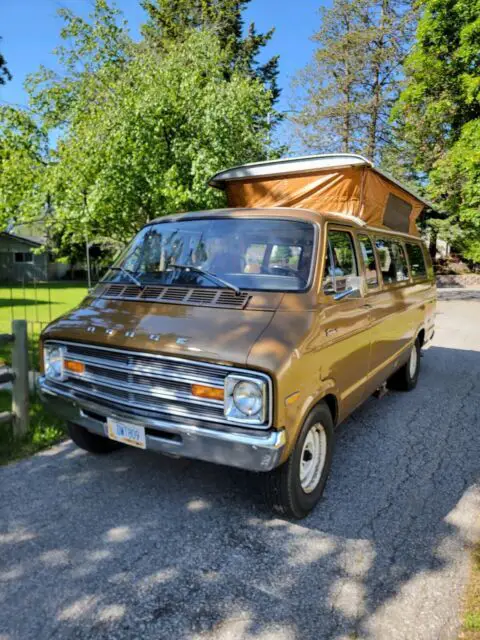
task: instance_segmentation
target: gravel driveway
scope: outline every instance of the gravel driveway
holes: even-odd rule
[[[183,639],[328,639],[432,640],[456,638],[462,592],[468,576],[468,545],[479,534],[480,492],[480,300],[440,302],[435,343],[423,358],[419,386],[411,393],[391,393],[381,400],[371,399],[340,428],[332,473],[324,498],[312,515],[297,525],[272,517],[262,505],[251,478],[243,472],[125,449],[105,459],[88,456],[68,442],[0,471],[0,640],[96,638]]]

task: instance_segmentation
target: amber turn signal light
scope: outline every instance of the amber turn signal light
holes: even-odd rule
[[[218,388],[196,384],[191,385],[191,391],[192,395],[202,398],[214,399],[223,401],[224,397],[224,389]]]
[[[66,359],[64,361],[64,370],[67,371],[77,374],[83,374],[85,371],[85,367],[84,363],[72,360]]]

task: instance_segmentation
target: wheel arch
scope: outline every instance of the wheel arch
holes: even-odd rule
[[[417,339],[420,341],[420,348],[422,348],[425,341],[425,329],[423,326],[418,332],[416,338]]]
[[[335,427],[337,426],[338,418],[338,401],[336,397],[333,393],[328,393],[330,394],[325,395],[322,399],[317,402],[317,406],[320,402],[324,401],[327,405],[331,413],[334,426]]]

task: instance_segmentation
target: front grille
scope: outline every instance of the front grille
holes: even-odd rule
[[[223,308],[242,309],[246,306],[250,297],[250,293],[242,292],[238,295],[232,290],[215,289],[149,285],[142,288],[134,285],[100,283],[93,291],[93,295],[104,298],[153,302],[162,302],[172,304],[183,304],[199,306],[210,306]]]
[[[223,401],[219,400],[199,398],[191,394],[191,384],[202,384],[218,388],[224,388],[226,375],[237,370],[226,367],[179,358],[141,353],[120,349],[101,347],[80,343],[72,343],[53,341],[64,349],[65,357],[84,363],[86,372],[79,374],[66,372],[65,380],[56,384],[69,391],[80,400],[84,399],[109,407],[117,407],[125,413],[154,415],[160,419],[185,422],[196,424],[200,422],[231,423],[225,419]],[[256,428],[268,427],[267,423]]]

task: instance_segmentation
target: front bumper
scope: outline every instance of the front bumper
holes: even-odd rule
[[[51,412],[67,421],[77,424],[98,435],[107,437],[107,417],[135,424],[146,428],[146,441],[147,449],[166,454],[196,459],[256,471],[268,471],[279,465],[286,442],[285,430],[256,431],[252,429],[251,432],[232,430],[200,427],[127,414],[119,409],[112,409],[90,401],[78,398],[67,390],[60,391],[50,385],[44,376],[38,378],[37,385],[42,401]]]

